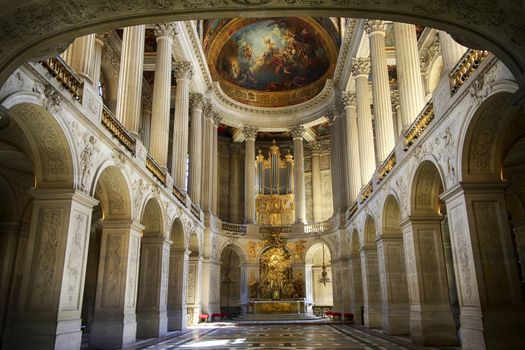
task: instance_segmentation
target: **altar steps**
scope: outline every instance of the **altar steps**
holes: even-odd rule
[[[238,325],[247,325],[264,324],[268,325],[291,324],[300,324],[305,323],[309,324],[324,323],[328,322],[328,320],[314,315],[300,314],[295,314],[277,313],[275,314],[253,314],[243,315],[236,318],[230,321]]]

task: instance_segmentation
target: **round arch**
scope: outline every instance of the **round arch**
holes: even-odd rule
[[[439,195],[444,191],[443,178],[439,170],[435,163],[429,160],[425,160],[419,164],[412,178],[411,187],[411,195],[410,199],[411,207],[411,215],[436,215],[440,214],[440,202]]]
[[[245,264],[249,262],[249,261],[247,253],[244,248],[240,245],[234,242],[235,243],[225,243],[221,248],[218,255],[221,257],[225,249],[231,249],[235,251],[239,257],[240,261],[241,264]]]
[[[141,216],[141,222],[145,227],[144,232],[144,237],[148,237],[163,238],[165,230],[164,229],[164,218],[162,210],[160,204],[156,198],[152,197],[147,200]]]
[[[103,212],[104,220],[112,219],[119,220],[131,220],[131,193],[129,185],[122,171],[116,166],[109,165],[105,167],[97,174],[94,189],[94,197],[98,199]]]
[[[387,235],[398,234],[400,233],[400,229],[399,225],[401,220],[400,207],[397,198],[392,194],[387,196],[383,206],[382,221],[382,229],[381,231],[383,236]]]
[[[313,242],[308,248],[305,255],[305,263],[308,264],[313,264],[314,256],[323,246],[324,244],[325,254],[328,253],[328,259],[331,259],[332,254],[332,250],[329,245],[327,241],[321,239],[321,242]]]
[[[170,239],[172,243],[171,247],[177,249],[186,249],[188,246],[185,233],[183,224],[180,218],[175,218],[172,224],[170,232]]]
[[[363,230],[364,236],[364,247],[375,247],[376,243],[375,241],[376,239],[376,231],[375,220],[371,215],[367,215],[364,226]]]

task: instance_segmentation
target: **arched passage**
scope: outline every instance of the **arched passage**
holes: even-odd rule
[[[147,201],[142,216],[142,222],[144,229],[141,245],[139,278],[138,289],[137,312],[137,338],[148,338],[164,336],[167,332],[167,298],[169,258],[170,250],[170,242],[164,238],[164,220],[158,200],[152,198]]]
[[[375,222],[373,217],[367,216],[364,227],[364,244],[360,251],[361,259],[364,309],[364,324],[371,328],[377,328],[381,327],[382,310],[381,309],[381,293],[379,281],[379,271],[376,238]]]
[[[313,244],[308,250],[305,257],[305,263],[308,268],[305,273],[310,273],[310,277],[311,281],[310,286],[310,290],[306,292],[313,304],[313,308],[314,314],[323,315],[324,311],[333,309],[333,284],[331,260],[332,256],[331,251],[327,243],[321,240],[321,242]],[[307,271],[311,268],[311,272]]]
[[[242,278],[241,269],[241,259],[239,255],[232,245],[228,245],[223,250],[221,256],[220,279],[220,305],[221,313],[227,313],[233,317],[241,314],[241,282]]]
[[[168,331],[183,330],[186,326],[186,316],[187,312],[186,305],[186,282],[188,274],[188,259],[189,253],[185,239],[185,232],[180,218],[175,218],[172,225],[170,233],[170,238],[172,242],[170,249],[168,285],[168,299],[167,303]]]
[[[201,308],[201,294],[202,272],[202,261],[200,251],[200,245],[199,238],[196,232],[192,232],[189,239],[188,246],[189,254],[187,286],[186,305],[187,303],[188,321],[189,324],[197,324],[199,321],[199,316]]]
[[[409,334],[409,302],[405,264],[404,253],[403,237],[400,225],[400,209],[397,200],[393,195],[388,195],[383,208],[381,231],[377,241],[380,283],[382,299],[382,323],[383,331],[387,334]]]
[[[443,191],[443,185],[442,178],[438,169],[431,161],[425,160],[418,167],[413,178],[411,188],[411,213],[409,218],[403,221],[403,231],[405,255],[410,303],[410,334],[414,343],[426,345],[456,345],[458,341],[456,333],[456,327],[451,310],[450,297],[450,292],[454,292],[455,288],[449,288],[448,277],[454,270],[451,262],[445,259],[441,226],[443,218],[443,208],[439,196]]]

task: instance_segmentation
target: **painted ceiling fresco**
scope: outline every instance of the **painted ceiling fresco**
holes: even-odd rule
[[[331,19],[297,18],[239,19],[209,21],[204,36],[203,46],[207,55],[212,77],[219,82],[224,92],[237,101],[261,107],[275,107],[295,104],[308,100],[320,92],[324,86],[326,79],[332,77],[335,66],[340,39]]]

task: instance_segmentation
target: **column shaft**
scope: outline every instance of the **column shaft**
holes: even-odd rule
[[[371,20],[367,22],[366,29],[369,35],[370,41],[370,51],[372,70],[372,88],[374,108],[374,112],[376,124],[376,138],[378,158],[381,163],[385,159],[394,147],[395,143],[389,82],[388,75],[385,46],[385,35],[383,21],[375,20]]]
[[[338,168],[340,165],[339,158],[340,146],[337,129],[336,122],[336,114],[329,115],[330,135],[330,156],[331,162],[330,166],[331,170],[332,185],[333,201],[333,210],[334,214],[339,212],[341,209],[341,202],[342,196],[340,191],[338,190],[341,186],[340,182],[341,180],[339,175]]]
[[[143,65],[144,51],[145,29],[143,24],[138,26],[128,27],[124,28],[122,46],[118,87],[116,113],[116,118],[124,124],[128,131],[137,135],[139,128],[140,122],[142,84],[143,80]]]
[[[255,139],[257,131],[254,127],[244,127],[243,132],[246,138],[245,144],[246,148],[245,155],[245,222],[249,224],[255,224],[256,220],[255,203]]]
[[[292,128],[292,133],[294,148],[294,188],[295,210],[295,223],[305,223],[306,214],[305,197],[304,170],[304,156],[303,137],[305,130],[303,126],[299,125]]]
[[[175,186],[182,190],[186,190],[186,162],[188,154],[188,135],[189,113],[189,87],[191,72],[191,66],[189,62],[180,62],[175,64],[174,69],[176,76],[177,85],[176,90],[174,123],[173,134],[172,169],[172,174]]]
[[[345,104],[346,127],[345,129],[347,142],[345,152],[346,153],[344,158],[347,171],[347,185],[349,193],[350,206],[356,199],[362,184],[361,176],[359,150],[360,150],[357,118],[356,101],[356,95],[353,93],[344,95],[343,100]]]
[[[212,193],[211,195],[212,187],[212,178],[211,174],[212,168],[212,158],[213,150],[212,152],[213,141],[212,139],[213,123],[211,115],[211,111],[207,107],[205,118],[203,132],[203,152],[201,192],[201,206],[202,210],[206,212],[210,212],[212,208],[211,205]]]
[[[219,182],[219,169],[218,144],[218,129],[221,119],[218,113],[214,113],[213,122],[213,131],[212,166],[212,212],[218,216],[219,190],[220,183]]]
[[[92,81],[93,85],[97,90],[98,92],[98,85],[100,81],[101,73],[101,65],[104,42],[101,37],[97,35],[95,39],[95,43],[93,59],[93,77]]]
[[[188,191],[193,203],[201,206],[201,190],[202,160],[203,152],[202,148],[203,144],[203,118],[202,114],[203,110],[203,96],[200,94],[192,94],[190,100],[191,109],[190,138],[190,144],[189,153],[190,161],[189,168]]]
[[[439,31],[439,39],[441,46],[442,55],[443,59],[444,69],[447,74],[452,70],[459,61],[465,52],[466,52],[467,48],[463,46],[458,43],[447,33],[443,31]]]
[[[319,222],[323,220],[322,205],[321,183],[320,160],[320,146],[317,142],[309,144],[312,151],[311,156],[312,178],[312,190],[313,212],[313,218],[314,222]]]
[[[171,89],[171,64],[172,48],[173,38],[172,40],[173,31],[163,30],[158,26],[156,31],[157,35],[157,46],[155,72],[155,76],[153,90],[153,98],[151,123],[150,152],[151,156],[156,160],[161,167],[167,168],[168,147],[169,137],[169,117]]]
[[[418,48],[415,25],[396,22],[394,22],[395,46],[397,78],[398,82],[402,128],[405,129],[415,120],[425,105],[424,94],[421,77],[420,64]]]
[[[233,223],[239,223],[239,183],[240,179],[239,175],[239,145],[233,142],[230,146],[230,176],[229,183],[230,187],[229,198],[229,221]]]
[[[64,53],[63,56],[67,64],[81,76],[87,80],[90,83],[94,85],[99,82],[94,80],[95,64],[94,60],[95,52],[95,34],[90,34],[88,35],[76,38],[74,41]]]

